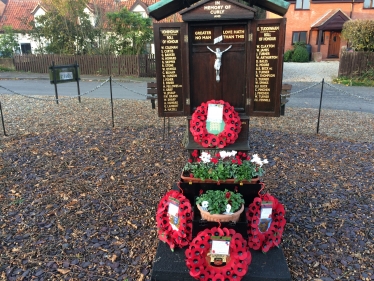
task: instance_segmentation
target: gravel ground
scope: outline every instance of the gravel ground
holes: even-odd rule
[[[154,214],[158,201],[179,177],[182,168],[188,157],[181,143],[185,133],[185,118],[171,118],[170,123],[170,134],[163,139],[163,118],[158,118],[149,101],[117,100],[114,105],[115,128],[112,128],[110,101],[103,99],[86,99],[80,104],[75,100],[61,101],[59,105],[49,102],[5,95],[1,95],[8,137],[0,136],[0,280],[149,280],[157,244]],[[374,115],[346,111],[324,110],[321,117],[320,134],[316,134],[318,111],[314,109],[286,108],[286,115],[279,118],[251,118],[250,127],[251,152],[270,159],[264,180],[268,191],[285,205],[287,220],[282,245],[293,280],[297,281],[374,280],[374,208]]]
[[[323,61],[321,62],[316,62],[302,63],[290,62],[284,63],[283,72],[283,83],[298,82],[320,82],[324,78],[326,82],[330,82],[338,76],[339,65],[339,61]]]

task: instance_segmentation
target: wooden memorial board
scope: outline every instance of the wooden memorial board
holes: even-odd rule
[[[158,107],[158,112],[160,117],[168,117],[183,116],[187,115],[186,107],[188,100],[186,103],[186,91],[188,91],[188,83],[183,82],[187,72],[188,63],[186,60],[186,53],[188,53],[188,47],[186,42],[185,44],[186,24],[184,23],[155,23],[154,26],[155,41],[156,63]]]
[[[261,116],[280,117],[280,98],[282,81],[283,61],[283,52],[285,29],[285,19],[253,20],[254,14],[254,9],[231,0],[211,1],[205,0],[181,13],[187,23],[159,23],[154,25],[156,56],[158,108],[160,117],[187,116],[191,115],[197,106],[206,101],[213,99],[226,101],[233,105],[238,113],[244,116]],[[218,18],[213,18],[217,11],[221,11]],[[210,20],[198,20],[207,17],[207,12],[210,16]],[[219,63],[219,70],[216,69],[217,59]]]
[[[161,0],[154,4],[150,5],[147,9],[149,15],[157,20],[161,20],[194,4],[200,0]],[[287,1],[281,0],[243,0],[246,2],[257,6],[281,16],[285,15],[290,5]]]
[[[184,10],[180,13],[183,21],[201,21],[224,20],[228,20],[239,19],[243,20],[247,19],[253,19],[254,15],[255,9],[243,4],[238,3],[237,1],[229,0],[222,0],[216,1],[208,0],[204,0],[195,5],[190,8]]]
[[[252,31],[254,35],[254,43],[251,62],[250,66],[253,70],[250,79],[250,107],[249,116],[263,116],[280,117],[280,98],[282,82],[283,68],[283,57],[285,26],[285,19],[275,19],[257,20],[252,22]]]

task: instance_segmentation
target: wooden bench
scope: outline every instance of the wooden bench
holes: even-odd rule
[[[155,100],[157,100],[157,83],[155,82],[148,82],[147,85],[147,100],[151,100],[152,108],[153,109],[155,109]]]
[[[282,84],[281,97],[281,106],[280,115],[284,116],[285,114],[285,105],[289,100],[290,95],[292,87],[292,85],[288,84]]]

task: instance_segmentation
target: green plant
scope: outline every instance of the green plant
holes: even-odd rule
[[[291,50],[287,50],[284,54],[284,62],[290,62],[292,61],[292,57],[294,50],[290,49]]]
[[[231,151],[232,152],[224,151],[215,152],[213,156],[211,152],[203,151],[199,156],[197,149],[191,154],[192,158],[186,164],[183,169],[183,175],[204,180],[209,179],[219,181],[229,179],[235,179],[235,181],[239,181],[250,180],[255,177],[262,176],[264,173],[263,164],[268,163],[267,159],[262,160],[257,154],[252,155],[252,157],[243,152]]]
[[[309,54],[305,46],[297,45],[294,50],[293,53],[292,58],[292,62],[308,62],[309,60]]]
[[[231,205],[231,212],[235,212],[240,209],[240,208],[244,203],[244,199],[240,193],[233,192],[226,189],[224,191],[220,190],[207,190],[206,193],[201,194],[200,196],[196,198],[196,204],[201,205],[204,201],[208,202],[208,210],[210,214],[222,214],[225,212],[227,204]]]
[[[343,38],[349,41],[350,47],[354,48],[357,51],[374,51],[374,20],[361,20],[357,19],[357,20],[346,21],[343,26],[342,33],[341,33]]]
[[[22,198],[17,198],[19,199],[15,199],[15,200],[11,202],[11,205],[21,205],[24,201],[24,199]]]
[[[15,69],[10,68],[2,66],[0,66],[0,72],[8,72],[15,71]]]
[[[18,36],[13,31],[12,27],[8,26],[4,26],[3,29],[4,33],[0,35],[0,57],[6,58],[10,58],[13,56],[14,52],[18,47],[18,39],[17,41]]]
[[[367,71],[360,76],[356,77],[348,77],[342,76],[337,78],[333,80],[334,83],[341,84],[347,86],[359,86],[374,87],[374,68],[372,68]]]

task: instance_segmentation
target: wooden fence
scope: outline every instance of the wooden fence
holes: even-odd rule
[[[111,55],[65,55],[43,54],[32,54],[28,55],[16,55],[14,58],[14,66],[17,71],[21,71],[39,73],[47,73],[54,60],[55,65],[65,65],[74,64],[76,61],[79,65],[80,73],[84,75],[101,75],[124,76],[151,77],[155,77],[156,75],[155,58],[153,54],[139,55],[123,55],[119,56]]]
[[[353,77],[360,76],[372,68],[374,71],[374,52],[355,52],[345,51],[341,53],[340,59],[338,76],[341,77],[341,76],[348,77]]]

